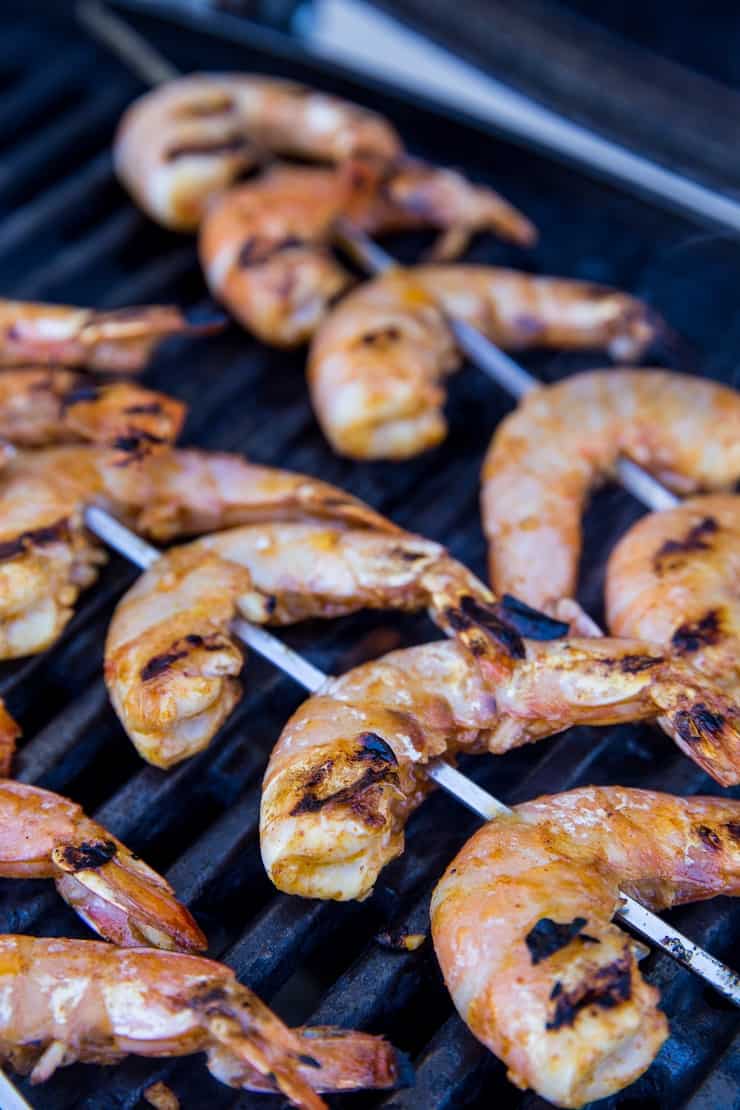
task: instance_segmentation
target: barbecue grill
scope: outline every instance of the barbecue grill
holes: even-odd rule
[[[209,935],[211,956],[225,960],[291,1024],[330,1022],[385,1033],[416,1065],[415,1086],[333,1099],[336,1107],[436,1110],[495,1106],[532,1109],[545,1103],[510,1086],[503,1066],[477,1043],[455,1015],[428,942],[414,953],[393,945],[394,935],[425,931],[430,888],[477,823],[453,800],[437,793],[411,818],[405,855],[383,873],[373,897],[361,905],[313,903],[275,893],[258,859],[258,805],[261,774],[280,729],[303,695],[294,684],[252,655],[247,662],[245,699],[208,751],[166,773],[141,765],[109,705],[101,676],[103,639],[113,606],[135,573],[114,557],[56,646],[44,655],[0,667],[0,691],[26,731],[16,766],[19,778],[69,795],[168,877]],[[702,353],[690,367],[733,381],[740,261],[734,244],[669,212],[585,176],[487,127],[311,59],[285,39],[223,15],[154,16],[129,3],[117,5],[179,68],[238,68],[292,77],[367,104],[391,117],[415,154],[461,167],[472,177],[494,185],[535,220],[542,232],[542,245],[526,254],[485,239],[468,252],[471,259],[612,282],[650,300]],[[106,306],[148,301],[179,301],[197,313],[210,313],[192,241],[157,228],[134,208],[113,177],[109,147],[120,111],[143,87],[114,57],[80,33],[69,4],[6,0],[0,77],[3,156],[0,160],[0,295]],[[191,408],[184,441],[213,449],[246,451],[255,461],[302,470],[346,487],[407,527],[445,544],[477,573],[484,574],[484,545],[478,515],[478,470],[494,424],[511,408],[511,401],[480,373],[464,372],[451,382],[450,437],[438,450],[403,465],[350,463],[331,454],[311,415],[303,374],[304,355],[268,350],[235,327],[209,340],[170,341],[144,380],[185,400]],[[640,725],[599,730],[584,729],[501,757],[462,762],[467,773],[508,803],[586,783],[637,785],[684,793],[717,789],[662,733]],[[740,1014],[667,957],[651,955],[644,967],[660,989],[673,1036],[643,1080],[607,1102],[615,1107],[726,1107],[740,1101]],[[270,1107],[267,1097],[234,1092],[209,1077],[198,1057],[176,1061],[128,1060],[114,1069],[79,1065],[61,1071],[42,1089],[18,1084],[35,1107],[135,1108],[153,1082],[164,1079],[189,1107]],[[323,669],[337,672],[398,645],[424,641],[436,635],[426,618],[365,614],[329,623],[314,622],[286,632],[285,639]],[[581,602],[599,620],[605,555],[642,509],[615,488],[597,496],[587,518]],[[44,882],[14,881],[0,886],[0,930],[62,936],[90,935]],[[678,927],[731,964],[740,930],[740,904],[725,898],[671,913]],[[526,356],[527,367],[547,381],[594,363],[580,355]],[[410,261],[425,240],[410,236],[389,245]],[[687,360],[684,347],[663,352],[663,361]]]

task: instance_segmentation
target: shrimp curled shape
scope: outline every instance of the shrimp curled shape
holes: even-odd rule
[[[291,348],[309,339],[352,278],[331,251],[339,219],[371,235],[414,228],[433,228],[444,232],[436,256],[453,257],[475,232],[489,230],[527,245],[534,237],[534,227],[493,190],[471,184],[455,172],[408,160],[380,174],[371,167],[356,161],[333,168],[278,166],[212,200],[200,225],[199,256],[211,290],[244,326],[266,342]]]
[[[692,759],[725,785],[740,781],[740,709],[717,687],[689,665],[639,641],[592,638],[521,642],[518,659],[500,660],[498,669],[480,666],[472,654],[456,642],[438,642],[396,651],[329,681],[297,710],[285,727],[272,754],[264,779],[260,823],[262,858],[269,875],[279,890],[304,896],[343,900],[367,897],[383,867],[403,851],[405,823],[430,788],[424,766],[435,758],[460,752],[500,754],[579,724],[598,725],[656,719]]]
[[[380,1037],[329,1027],[288,1028],[253,992],[238,982],[230,968],[204,957],[145,948],[121,949],[97,941],[0,936],[0,990],[5,1001],[0,1017],[0,1059],[38,1084],[48,1080],[57,1068],[77,1062],[116,1064],[129,1055],[162,1058],[205,1052],[208,1071],[223,1083],[239,1089],[282,1093],[293,1105],[308,1110],[322,1110],[326,1105],[317,1092],[392,1087],[398,1080],[398,1063],[392,1047]]]
[[[394,531],[391,522],[342,490],[307,476],[253,464],[237,455],[175,449],[152,458],[133,459],[127,466],[115,465],[108,450],[91,446],[64,446],[17,454],[0,473],[0,658],[13,658],[42,651],[55,641],[69,620],[80,591],[94,582],[105,554],[83,525],[83,508],[94,502],[114,513],[134,529],[161,542],[252,521],[290,519],[347,521],[363,527]]]
[[[481,496],[484,529],[488,538],[490,577],[496,591],[513,593],[530,605],[555,613],[561,600],[573,598],[581,549],[581,519],[589,492],[611,476],[620,454],[633,459],[678,493],[731,488],[740,478],[740,393],[708,379],[651,369],[613,371],[605,370],[578,374],[561,382],[533,390],[497,428],[484,463]]]
[[[0,372],[0,439],[21,447],[36,447],[67,442],[91,442],[111,448],[113,462],[124,464],[143,455],[166,449],[177,439],[185,418],[185,405],[173,398],[128,382],[98,385],[71,370],[52,368],[25,368]]]
[[[11,780],[0,779],[0,876],[7,878],[53,878],[59,893],[91,928],[105,939],[124,946],[146,946],[193,951],[206,949],[206,939],[187,909],[177,901],[170,885],[100,825],[87,817],[77,804],[55,793]]]
[[[145,368],[158,344],[169,336],[209,331],[221,324],[194,325],[189,323],[178,308],[171,306],[140,306],[104,311],[70,306],[0,299],[0,366],[47,365],[67,366],[112,373],[137,373]]]
[[[608,560],[606,580],[606,606],[608,626],[615,635],[644,638],[668,646],[735,696],[740,690],[740,496],[716,494],[689,499],[675,508],[645,516],[621,539]]]
[[[506,1063],[510,1080],[520,1088],[530,1088],[559,1107],[578,1107],[621,1090],[647,1070],[669,1033],[665,1016],[658,1008],[659,992],[645,981],[639,969],[632,939],[611,922],[623,891],[655,910],[723,895],[740,895],[740,801],[707,797],[681,798],[649,791],[616,787],[586,787],[529,802],[478,830],[448,867],[432,897],[431,918],[434,947],[456,1008],[475,1036]]]
[[[447,426],[444,414],[445,378],[460,367],[462,358],[447,318],[453,317],[474,326],[500,347],[515,350],[541,346],[569,349],[606,348],[616,359],[633,358],[641,354],[664,326],[646,305],[629,295],[607,287],[555,277],[542,277],[486,266],[422,266],[407,270],[396,269],[367,283],[346,297],[328,316],[314,338],[309,355],[308,378],[314,410],[324,433],[337,453],[363,459],[404,459],[436,445],[446,437]]]
[[[124,113],[115,138],[114,159],[117,175],[140,207],[155,220],[177,230],[195,230],[203,215],[207,201],[268,155],[280,155],[334,163],[357,157],[383,163],[395,160],[402,151],[401,141],[391,125],[377,114],[352,103],[291,82],[249,74],[194,74],[165,83],[136,100]]]
[[[241,695],[242,651],[230,627],[238,615],[255,622],[283,625],[314,617],[334,618],[363,608],[413,610],[427,608],[438,625],[474,648],[479,656],[490,646],[467,613],[478,613],[492,624],[497,616],[491,592],[439,545],[411,534],[306,522],[284,522],[245,526],[217,533],[166,553],[138,579],[116,608],[105,646],[105,678],[115,709],[142,757],[159,766],[169,766],[206,747]],[[491,654],[506,650],[510,634],[504,613],[500,620],[499,641],[490,641]]]

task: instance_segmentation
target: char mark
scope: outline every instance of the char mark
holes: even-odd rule
[[[323,796],[318,796],[317,789],[326,778],[333,766],[333,761],[329,760],[314,771],[308,779],[303,789],[303,795],[291,811],[291,816],[320,812],[329,804],[344,805],[357,817],[370,827],[380,827],[384,823],[382,817],[373,806],[372,799],[368,794],[372,787],[399,777],[395,762],[391,765],[385,755],[377,757],[368,752],[368,757],[372,759],[380,758],[380,766],[374,765],[368,766],[354,783]]]
[[[358,759],[377,758],[386,763],[393,764],[397,764],[397,759],[390,745],[380,736],[372,732],[368,732],[361,734],[358,738],[358,742],[360,746],[356,758]]]
[[[0,561],[8,560],[23,553],[33,547],[41,547],[69,537],[69,529],[67,519],[63,518],[58,521],[46,527],[25,531],[13,539],[0,542]]]
[[[140,671],[140,677],[142,681],[147,682],[167,671],[176,661],[187,656],[188,652],[185,650],[172,650],[152,657]]]
[[[740,843],[740,822],[729,822],[724,825],[730,837]]]
[[[68,845],[63,848],[63,858],[73,872],[100,868],[110,861],[116,854],[117,849],[114,841],[110,840],[98,841],[83,842],[79,845]]]
[[[721,628],[720,610],[712,609],[696,622],[684,624],[677,628],[672,637],[672,646],[679,653],[692,653],[698,651],[701,647],[714,645],[720,640]]]
[[[526,649],[521,635],[513,625],[502,619],[494,605],[488,605],[469,595],[461,597],[458,609],[451,607],[446,610],[446,615],[450,624],[454,631],[464,632],[473,628],[480,629],[494,641],[503,647],[506,652],[511,658],[522,659],[526,657]]]
[[[660,574],[667,569],[671,569],[681,565],[681,556],[695,552],[711,549],[711,543],[708,538],[717,533],[719,526],[715,518],[707,517],[692,526],[684,537],[678,540],[667,539],[654,555],[653,564],[655,571]]]
[[[722,849],[722,839],[715,830],[705,825],[697,825],[695,831],[703,843],[709,848],[716,851]]]
[[[721,732],[725,724],[725,717],[712,711],[702,703],[698,703],[697,705],[688,710],[681,710],[676,713],[674,719],[677,732],[680,738],[687,744],[696,744],[706,739],[715,740]]]
[[[546,641],[566,637],[569,631],[569,623],[556,620],[544,613],[528,605],[509,594],[504,594],[496,607],[503,620],[510,624],[525,638],[542,641]]]
[[[125,415],[157,415],[162,413],[162,406],[160,402],[154,401],[150,403],[132,405],[124,409]]]
[[[261,264],[267,261],[273,256],[283,250],[305,246],[304,241],[295,236],[290,236],[280,240],[255,235],[247,238],[242,245],[237,256],[237,265],[242,268],[247,268]]]
[[[171,162],[187,156],[208,155],[236,154],[247,150],[251,144],[243,135],[232,135],[223,139],[179,144],[171,147],[164,154],[165,162]]]
[[[596,969],[572,989],[565,989],[559,980],[555,985],[550,996],[555,1003],[551,1017],[546,1023],[546,1029],[553,1032],[565,1026],[572,1026],[581,1010],[593,1005],[606,1009],[612,1009],[631,998],[631,965],[629,955],[624,955],[606,966]]]
[[[381,346],[399,341],[402,337],[401,330],[396,326],[391,325],[386,327],[367,332],[361,336],[360,341],[363,345],[372,347]]]
[[[546,917],[541,918],[524,938],[529,951],[533,966],[565,947],[577,938],[587,943],[600,943],[598,939],[582,932],[583,927],[587,924],[587,918],[578,916],[570,922],[560,923]]]
[[[653,657],[636,654],[629,654],[619,658],[619,668],[623,674],[635,674],[652,668],[663,662],[662,658],[658,657]]]
[[[62,408],[65,409],[80,403],[90,402],[97,400],[100,394],[100,387],[92,384],[87,384],[76,387],[64,394],[61,399]]]

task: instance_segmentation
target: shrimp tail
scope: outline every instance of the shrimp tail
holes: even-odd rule
[[[207,940],[190,913],[178,900],[167,882],[103,829],[95,826],[89,838],[57,844],[51,855],[58,892],[84,921],[102,936],[116,944],[131,947],[152,945],[165,950],[202,951],[207,948]]]
[[[655,691],[655,701],[663,711],[658,720],[660,725],[674,740],[680,749],[717,782],[726,787],[740,784],[740,712],[735,701],[707,679],[703,679],[700,686],[680,674],[676,680],[658,684]]]
[[[16,742],[21,735],[21,730],[17,723],[9,713],[0,698],[0,778],[10,778],[12,762],[16,747]]]
[[[414,1073],[407,1058],[398,1052],[383,1037],[329,1026],[301,1027],[295,1031],[304,1044],[300,1072],[314,1088],[322,1092],[337,1092],[364,1089],[387,1089],[411,1085]],[[244,1089],[257,1092],[276,1091],[276,1085],[268,1078],[256,1072],[242,1083]]]

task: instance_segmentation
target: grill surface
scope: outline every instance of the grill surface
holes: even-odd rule
[[[477,824],[455,801],[437,794],[409,822],[406,854],[384,873],[373,897],[361,906],[312,903],[275,894],[260,867],[257,831],[259,783],[271,747],[302,694],[295,685],[255,658],[248,660],[244,702],[208,751],[167,774],[141,765],[108,704],[101,676],[102,640],[115,600],[134,575],[114,558],[53,651],[0,669],[0,691],[25,728],[18,777],[71,795],[169,878],[211,938],[210,955],[224,959],[290,1022],[332,1022],[384,1032],[414,1059],[416,1086],[384,1095],[364,1094],[335,1099],[337,1107],[433,1110],[491,1105],[532,1109],[545,1104],[507,1084],[503,1066],[477,1044],[454,1014],[428,942],[414,954],[389,952],[375,944],[374,934],[389,927],[426,928],[430,886]],[[0,294],[110,306],[153,299],[206,305],[192,242],[154,227],[133,208],[111,175],[110,142],[119,111],[142,88],[123,67],[80,35],[65,5],[5,0],[0,77]],[[136,23],[182,69],[236,67],[292,76],[357,99],[390,115],[416,153],[463,167],[476,178],[493,183],[537,221],[543,244],[530,256],[489,241],[478,243],[468,257],[615,283],[651,300],[689,339],[696,355],[684,363],[726,381],[733,380],[740,325],[735,309],[740,267],[736,245],[460,120],[411,103],[380,86],[363,86],[230,23],[230,41],[207,29],[174,32],[170,24],[147,15]],[[170,342],[146,377],[147,384],[171,391],[192,406],[184,441],[212,448],[246,451],[257,461],[306,471],[347,487],[403,524],[441,542],[482,575],[484,548],[478,517],[478,467],[493,426],[511,408],[508,399],[480,374],[467,370],[451,384],[451,435],[440,449],[402,466],[351,464],[332,456],[313,422],[303,378],[303,355],[272,352],[235,328],[206,342]],[[580,730],[501,758],[472,760],[464,769],[508,803],[585,783],[641,785],[688,793],[716,788],[659,733],[645,727]],[[609,1106],[703,1108],[738,1105],[740,1047],[738,1014],[665,956],[651,956],[643,966],[661,990],[673,1034],[648,1074]],[[134,1108],[155,1078],[167,1079],[188,1107],[265,1107],[276,1102],[228,1090],[209,1077],[199,1058],[182,1061],[129,1060],[114,1070],[75,1065],[27,1094],[36,1107]],[[291,630],[285,637],[321,667],[335,672],[388,649],[434,636],[427,619],[363,616]],[[13,881],[0,884],[0,929],[44,935],[89,936],[47,883]],[[604,560],[615,540],[642,511],[626,494],[614,488],[599,495],[588,515],[581,601],[599,617]],[[718,899],[671,915],[677,925],[731,963],[740,931],[740,904]],[[533,372],[553,380],[590,360],[559,356],[526,358]],[[391,244],[413,258],[422,241]]]

